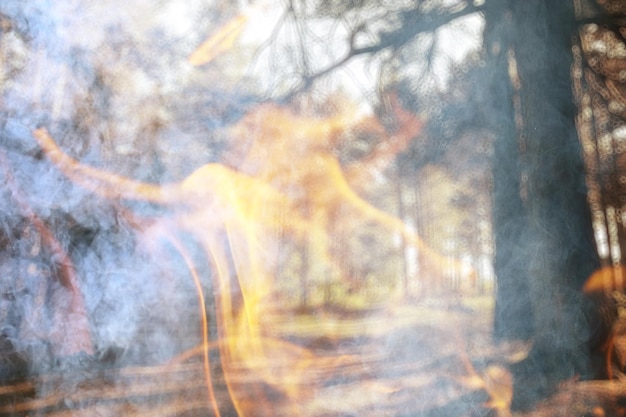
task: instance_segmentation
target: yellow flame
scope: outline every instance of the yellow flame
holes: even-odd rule
[[[277,271],[272,252],[278,250],[279,236],[288,235],[296,241],[306,238],[315,246],[319,262],[334,270],[340,278],[346,276],[332,259],[331,243],[336,237],[336,225],[347,218],[364,223],[376,223],[392,233],[399,233],[416,246],[435,270],[465,266],[436,252],[399,219],[377,208],[358,195],[354,188],[365,187],[362,172],[368,168],[367,163],[344,169],[333,152],[341,134],[351,129],[364,129],[383,137],[381,146],[364,159],[374,165],[391,161],[420,131],[423,121],[394,102],[391,110],[399,126],[389,130],[375,117],[360,118],[353,109],[329,118],[318,118],[299,115],[275,105],[260,106],[248,114],[230,130],[233,146],[241,152],[233,152],[232,168],[222,164],[208,164],[199,168],[182,182],[160,186],[136,181],[83,165],[64,153],[45,129],[34,130],[34,136],[49,157],[69,178],[90,190],[103,196],[152,201],[177,208],[172,226],[193,235],[200,242],[213,268],[220,356],[228,391],[239,416],[258,415],[259,401],[271,411],[273,405],[267,387],[281,394],[293,413],[297,414],[298,404],[311,391],[307,385],[307,373],[310,369],[331,364],[338,359],[316,357],[308,350],[279,339],[263,319],[272,308],[271,296]],[[203,321],[205,336],[202,348],[210,406],[218,416],[219,409],[212,390],[208,358],[209,342],[206,336],[206,321]],[[184,247],[164,231],[183,257],[198,288],[200,304],[204,305],[197,272]],[[240,31],[243,20],[237,20],[214,41],[210,45],[223,45]],[[253,376],[255,383],[242,382],[242,376]],[[339,218],[340,206],[348,215]],[[203,55],[205,60],[212,55],[208,52]],[[212,46],[206,51],[217,50]]]
[[[188,61],[192,66],[198,66],[206,64],[212,61],[218,56],[231,49],[241,34],[248,21],[248,17],[245,13],[236,16],[224,25],[208,38],[189,56]]]

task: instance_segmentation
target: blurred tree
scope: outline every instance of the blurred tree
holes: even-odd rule
[[[380,79],[392,83],[407,79],[412,102],[429,109],[429,141],[419,143],[402,170],[403,174],[410,175],[406,167],[412,165],[416,175],[420,165],[440,160],[472,122],[484,125],[495,134],[493,167],[495,256],[494,269],[498,280],[495,319],[495,335],[500,339],[533,339],[534,347],[527,360],[516,367],[517,387],[535,387],[516,392],[515,403],[531,405],[559,380],[577,374],[590,378],[596,371],[588,342],[598,320],[581,291],[584,282],[598,265],[585,184],[585,171],[575,125],[576,112],[570,75],[572,41],[578,37],[573,2],[548,3],[539,1],[488,0],[483,2],[397,2],[383,10],[366,1],[337,4],[329,0],[307,10],[322,10],[330,16],[351,16],[345,44],[334,61],[317,68],[307,67],[296,85],[307,88],[325,75],[340,68],[360,56],[376,56],[384,62]],[[454,20],[481,11],[485,20],[483,39],[485,66],[475,71],[483,77],[476,80],[470,103],[462,103],[452,115],[467,123],[444,123],[442,106],[429,106],[427,96],[416,96],[416,84],[428,85],[431,91],[437,84],[432,75],[437,47],[437,30]],[[473,103],[484,108],[482,112],[470,112],[468,119],[462,116]],[[419,68],[402,59],[409,55],[424,65]],[[420,198],[428,195],[420,190]],[[453,106],[448,99],[447,110]],[[384,68],[394,68],[385,74]]]
[[[411,221],[420,235],[432,235],[436,245],[444,249],[445,235],[440,222],[423,215],[440,207],[437,198],[458,209],[447,220],[460,229],[473,221],[462,214],[470,207],[486,206],[486,193],[493,184],[494,198],[495,271],[498,281],[494,331],[499,339],[535,339],[535,348],[528,360],[519,366],[518,377],[532,379],[537,389],[529,398],[538,398],[551,382],[576,373],[588,375],[590,363],[585,344],[589,335],[585,304],[579,288],[597,264],[585,189],[583,164],[574,126],[575,110],[569,77],[572,39],[577,36],[572,5],[568,2],[550,4],[536,0],[416,1],[402,0],[379,3],[372,1],[290,0],[270,39],[255,55],[260,64],[241,76],[240,57],[205,68],[169,70],[194,49],[179,37],[152,28],[140,18],[127,33],[114,23],[88,43],[67,39],[46,14],[10,1],[0,6],[0,57],[11,57],[11,65],[0,71],[0,82],[31,70],[16,89],[8,82],[0,86],[5,101],[18,109],[2,109],[2,130],[8,148],[21,150],[30,132],[15,127],[35,125],[43,107],[54,109],[51,116],[68,137],[59,139],[73,151],[85,143],[75,140],[78,135],[101,145],[120,173],[146,180],[168,171],[173,180],[183,178],[191,169],[210,161],[223,161],[232,139],[215,132],[242,117],[252,104],[270,100],[305,107],[303,96],[321,105],[336,87],[336,74],[352,77],[349,66],[357,62],[376,71],[378,82],[359,91],[379,116],[384,117],[386,91],[398,91],[405,108],[428,116],[428,128],[415,139],[391,168],[377,175],[397,182],[395,199],[387,195],[383,204],[396,208],[402,219]],[[444,40],[441,28],[479,14],[484,20],[483,49],[456,66],[438,66]],[[344,166],[366,156],[379,145],[373,136],[358,136],[346,146],[333,149]],[[475,229],[467,228],[462,237],[466,244],[451,244],[452,256],[477,243]],[[300,262],[303,302],[307,302],[309,255],[305,249]],[[343,256],[346,267],[359,276],[381,267],[370,262],[351,263]],[[427,174],[444,179],[431,194],[415,178]],[[493,176],[478,174],[493,151]],[[197,18],[196,25],[221,21],[223,17]],[[25,32],[38,21],[42,21],[41,34]],[[178,142],[165,148],[163,137],[176,137]],[[455,180],[459,184],[453,200],[447,197]],[[382,254],[392,253],[393,245],[387,242]],[[410,266],[405,264],[407,292]],[[59,64],[61,54],[72,64]],[[375,235],[373,227],[361,236]],[[226,16],[240,11],[222,10]],[[194,32],[193,43],[202,39]],[[347,242],[359,248],[359,242]]]
[[[570,76],[572,40],[577,36],[573,7],[570,2],[550,3],[538,1],[516,2],[488,2],[486,17],[488,23],[485,35],[486,46],[496,71],[491,90],[496,107],[506,105],[509,110],[503,114],[496,112],[500,128],[495,148],[494,173],[494,222],[496,251],[495,268],[498,279],[497,303],[495,324],[496,336],[502,338],[526,338],[532,334],[533,348],[528,358],[514,368],[517,388],[514,404],[520,407],[530,407],[561,379],[574,376],[591,377],[596,371],[588,345],[592,331],[598,324],[590,315],[588,300],[584,300],[581,289],[584,282],[598,265],[594,244],[590,213],[586,200],[585,172],[574,122],[576,113]]]

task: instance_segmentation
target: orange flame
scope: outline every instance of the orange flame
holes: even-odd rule
[[[621,340],[623,337],[620,333],[619,328],[622,324],[626,313],[623,294],[625,282],[624,277],[625,271],[622,265],[604,266],[597,270],[588,278],[583,287],[583,292],[587,294],[600,294],[614,301],[617,305],[617,316],[616,321],[612,323],[612,328],[607,340],[603,347],[605,355],[605,363],[608,379],[614,379],[614,357],[617,352],[618,359],[620,356],[620,351],[615,352],[616,348],[621,345]],[[623,372],[623,360],[621,364],[618,364],[619,370]]]
[[[236,41],[240,36],[248,21],[248,16],[245,14],[240,14],[235,17],[225,24],[212,35],[208,38],[189,56],[188,61],[191,65],[196,66],[207,64],[223,53],[231,49]]]
[[[158,231],[170,239],[185,261],[198,288],[199,303],[204,307],[199,275],[184,246],[173,237],[172,228],[182,230],[194,235],[203,247],[215,273],[214,292],[218,321],[219,349],[227,387],[239,416],[259,415],[259,402],[263,402],[265,409],[272,410],[271,396],[277,391],[286,401],[291,414],[298,414],[298,402],[307,396],[309,370],[350,359],[316,357],[307,349],[286,342],[277,337],[268,318],[272,305],[271,296],[276,275],[275,252],[279,250],[280,236],[289,235],[296,240],[309,239],[320,262],[342,279],[347,275],[334,265],[331,245],[337,224],[347,220],[378,224],[392,233],[400,234],[417,247],[434,269],[441,271],[451,266],[463,268],[467,266],[440,254],[431,248],[399,219],[377,208],[358,195],[354,188],[365,187],[363,172],[386,164],[420,132],[424,122],[400,106],[396,98],[391,96],[391,112],[399,126],[390,131],[376,117],[360,118],[353,109],[329,118],[305,117],[274,105],[262,105],[247,115],[229,131],[236,149],[243,150],[231,161],[232,169],[222,164],[208,164],[201,167],[181,182],[162,186],[143,183],[83,165],[63,152],[45,129],[36,129],[33,134],[50,159],[72,180],[95,193],[105,196],[156,202],[178,209],[175,219],[160,224]],[[360,164],[344,169],[332,152],[340,135],[351,129],[365,129],[385,139]],[[201,311],[205,335],[202,348],[210,407],[219,415],[219,406],[214,397],[209,366],[206,312]],[[223,29],[219,39],[234,39],[244,21],[238,19],[229,30]],[[251,390],[249,381],[241,382],[252,374],[256,382]],[[203,60],[213,55],[205,52]],[[340,216],[340,206],[347,215]]]
[[[609,293],[616,290],[619,291],[623,291],[625,283],[625,273],[624,268],[620,265],[616,265],[614,266],[606,266],[597,270],[588,278],[583,287],[583,292],[589,294],[597,292],[604,292]]]

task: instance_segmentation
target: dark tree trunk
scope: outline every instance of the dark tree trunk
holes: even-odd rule
[[[494,334],[497,339],[527,339],[532,336],[533,328],[532,312],[529,289],[527,263],[528,239],[526,235],[528,228],[528,214],[521,199],[521,160],[519,150],[518,136],[515,127],[514,99],[520,93],[514,90],[508,71],[509,52],[512,48],[511,39],[512,17],[506,1],[493,1],[488,4],[486,12],[485,46],[490,62],[489,68],[491,72],[488,78],[492,80],[488,96],[493,100],[488,113],[497,136],[494,146],[493,178],[494,188],[493,226],[496,252],[495,253],[494,268],[497,278],[496,304],[494,318]]]
[[[496,254],[495,269],[498,281],[496,318],[495,325],[496,335],[502,338],[517,338],[532,333],[533,347],[528,359],[514,367],[516,382],[515,402],[519,406],[531,405],[560,380],[574,375],[591,376],[594,371],[588,344],[593,323],[589,323],[589,308],[580,288],[598,264],[586,194],[584,167],[575,127],[576,111],[572,95],[570,69],[572,60],[571,43],[577,27],[570,2],[546,2],[538,0],[510,1],[507,12],[504,2],[495,2],[488,20],[493,24],[510,18],[510,27],[502,30],[512,34],[508,51],[501,50],[494,58],[503,72],[505,58],[509,76],[512,132],[505,126],[496,146],[496,159],[494,163],[494,225],[496,236]]]

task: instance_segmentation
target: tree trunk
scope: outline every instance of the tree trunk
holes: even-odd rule
[[[575,110],[570,73],[572,60],[571,43],[576,30],[572,6],[567,2],[545,2],[538,0],[528,0],[523,2],[510,1],[508,13],[498,1],[491,7],[496,10],[487,18],[494,25],[495,11],[511,18],[508,32],[512,34],[509,51],[499,51],[506,55],[511,95],[514,135],[501,135],[496,146],[496,159],[494,166],[496,256],[495,269],[498,281],[496,321],[496,335],[503,337],[519,337],[532,330],[533,348],[527,360],[515,367],[516,387],[515,401],[518,406],[528,406],[541,397],[560,380],[576,375],[591,376],[595,373],[588,346],[593,323],[589,323],[589,308],[580,288],[598,264],[586,193],[584,168],[581,150],[575,127]],[[527,313],[528,303],[525,294],[529,294],[532,317]],[[504,57],[500,54],[499,63],[503,72]]]
[[[493,72],[488,74],[491,81],[489,95],[492,99],[492,107],[488,113],[497,136],[494,146],[493,174],[494,190],[493,225],[495,245],[494,269],[497,279],[496,302],[494,318],[494,336],[498,339],[527,339],[531,337],[533,329],[532,310],[530,302],[526,253],[528,249],[527,228],[529,221],[521,196],[521,163],[519,151],[518,137],[515,127],[513,101],[520,91],[514,91],[508,72],[508,58],[511,47],[510,33],[513,21],[507,3],[503,1],[491,1],[486,10],[485,47],[491,63],[487,67]]]

